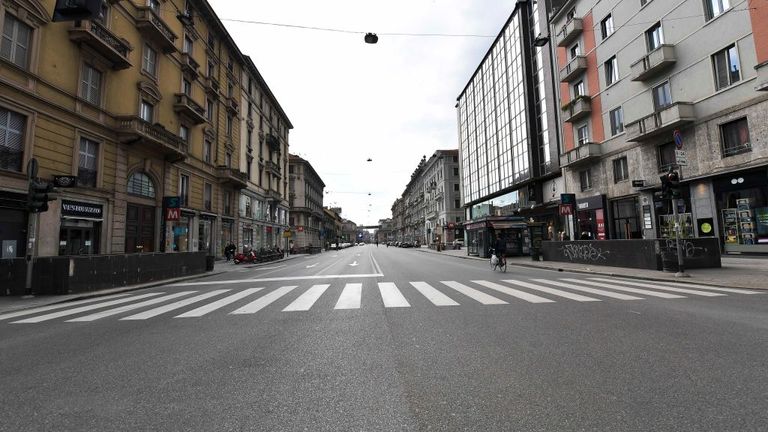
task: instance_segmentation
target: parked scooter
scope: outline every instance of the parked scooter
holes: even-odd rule
[[[233,260],[234,264],[245,263],[253,263],[257,262],[257,258],[256,253],[252,250],[244,253],[236,253]]]

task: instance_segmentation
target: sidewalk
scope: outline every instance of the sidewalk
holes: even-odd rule
[[[295,254],[279,260],[257,264],[244,264],[236,265],[222,259],[215,262],[214,271],[183,277],[154,281],[146,283],[95,291],[65,295],[45,296],[38,296],[30,298],[24,298],[16,296],[0,296],[0,315],[18,310],[45,306],[73,301],[122,293],[174,283],[184,281],[193,280],[235,271],[272,265],[305,256],[304,254]]]
[[[571,272],[613,276],[662,281],[668,281],[739,288],[761,289],[768,290],[768,257],[741,257],[725,256],[721,258],[722,268],[687,270],[688,278],[676,278],[674,273],[668,273],[660,271],[619,267],[613,267],[549,261],[533,261],[529,256],[507,258],[508,264],[525,267]],[[467,256],[467,249],[455,250],[451,249],[439,252],[422,246],[419,251],[428,253],[437,254],[463,259],[486,261],[488,259]]]

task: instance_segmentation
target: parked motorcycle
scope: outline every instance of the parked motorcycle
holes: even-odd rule
[[[236,253],[233,260],[234,264],[247,263],[253,263],[257,262],[257,257],[255,252],[253,250],[243,253]]]

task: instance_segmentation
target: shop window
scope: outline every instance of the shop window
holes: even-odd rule
[[[705,17],[707,21],[708,21],[722,14],[726,10],[730,7],[730,0],[704,0],[705,8]]]
[[[621,158],[613,160],[614,183],[618,183],[629,179],[627,156]]]
[[[740,72],[741,68],[737,49],[735,43],[711,56],[713,66],[716,90],[721,90],[741,80]]]
[[[630,198],[628,199],[619,200],[611,202],[612,212],[612,221],[613,235],[615,239],[637,239],[642,238],[642,233],[640,225],[640,219],[638,213],[638,205],[637,198]]]
[[[579,172],[580,184],[581,191],[586,191],[592,189],[591,173],[591,169],[587,169]]]
[[[723,157],[727,157],[751,151],[751,147],[747,118],[743,118],[720,125],[721,132],[722,150]]]
[[[658,172],[667,172],[671,168],[673,168],[676,162],[675,149],[676,151],[675,142],[669,142],[658,147]]]
[[[183,207],[189,207],[189,176],[181,173],[179,181],[179,194],[181,203],[179,204]]]
[[[208,183],[204,183],[204,194],[203,198],[204,204],[204,209],[210,211],[212,210],[212,185]]]
[[[80,138],[79,160],[77,178],[77,186],[82,187],[97,187],[97,179],[98,153],[99,143],[86,138]]]
[[[102,76],[102,72],[98,70],[91,65],[87,63],[83,65],[80,92],[80,96],[89,103],[95,105],[100,105],[101,97]]]
[[[127,188],[127,193],[138,196],[154,199],[156,195],[155,192],[155,187],[153,182],[149,176],[142,172],[138,172],[131,175],[128,181]]]
[[[30,43],[33,29],[6,11],[3,24],[2,39],[0,42],[0,57],[12,63],[21,68],[26,70],[28,67]]]
[[[24,131],[26,123],[26,116],[20,114],[0,107],[0,170],[5,170],[21,172],[22,168],[23,154],[25,145]]]
[[[623,118],[623,111],[622,107],[617,107],[619,108],[614,109],[609,112],[611,131],[611,135],[614,136],[624,131]]]

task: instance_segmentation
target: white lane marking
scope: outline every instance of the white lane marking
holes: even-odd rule
[[[124,306],[76,318],[65,321],[68,322],[88,322],[115,315],[132,310],[160,303],[197,292],[195,291],[184,291],[176,293],[134,304]]]
[[[338,254],[330,256],[333,258],[337,258],[338,256]]]
[[[297,286],[283,286],[275,290],[244,306],[230,313],[233,314],[252,314],[257,312],[267,306],[294,289]]]
[[[602,300],[594,298],[564,291],[535,284],[516,280],[502,280],[502,282],[508,283],[535,290],[562,297],[581,302],[598,302]]]
[[[525,292],[517,290],[492,282],[481,280],[473,280],[472,282],[480,285],[503,293],[529,302],[534,303],[552,303],[556,301],[538,296]]]
[[[88,306],[76,307],[76,308],[26,319],[13,322],[14,323],[35,323],[72,315],[82,312],[84,312],[100,308],[107,307],[132,301],[164,294],[163,292],[156,292],[129,297]]]
[[[425,282],[410,282],[410,284],[436,306],[458,306],[459,304],[444,294]]]
[[[280,269],[288,266],[286,265],[278,265],[280,266],[264,267],[249,267],[248,269],[253,270],[251,271],[269,270]]]
[[[242,291],[198,308],[176,316],[176,318],[195,317],[199,317],[237,301],[263,289],[264,288],[249,288]]]
[[[309,265],[304,268],[308,268],[307,269],[316,267],[319,263],[314,263],[316,264]]]
[[[335,309],[359,309],[361,304],[362,283],[347,283],[340,296],[334,308]]]
[[[601,283],[584,279],[575,279],[563,278],[564,281],[589,285],[599,287],[634,293],[649,296],[669,299],[680,298],[684,298],[686,297],[673,294],[652,291],[636,288],[632,288],[614,284]]]
[[[331,284],[322,284],[318,285],[314,285],[300,296],[283,310],[283,312],[292,311],[308,311],[320,297],[328,288]]]
[[[374,269],[377,273],[382,273],[382,271],[378,263],[374,257],[372,253],[370,256],[370,257],[373,263]]]
[[[661,290],[681,293],[702,296],[709,297],[726,296],[726,294],[704,291],[688,289],[670,287],[659,284],[651,283],[645,283],[621,280],[620,283],[647,288],[657,289]],[[612,283],[617,281],[613,279],[605,278],[589,278],[593,280]]]
[[[441,283],[485,305],[492,304],[509,304],[505,301],[497,298],[465,285],[454,281],[441,281]]]
[[[238,283],[249,283],[264,282],[283,281],[302,280],[325,279],[343,279],[366,278],[373,278],[382,277],[385,275],[378,273],[373,274],[354,274],[332,275],[291,276],[285,277],[262,278],[252,279],[245,279],[198,282],[186,282],[169,285],[167,286],[195,286],[218,285],[222,285]]]
[[[380,282],[378,285],[385,308],[410,307],[410,304],[398,289],[394,283],[390,282]]]
[[[120,320],[142,320],[154,317],[173,310],[181,308],[190,304],[210,298],[231,290],[228,289],[221,289],[209,292],[156,308],[126,317],[125,317]]]
[[[116,294],[118,295],[113,295],[82,300],[61,303],[29,309],[27,309],[0,315],[0,320],[3,320],[26,315],[30,315],[42,312],[70,307],[118,298],[129,296],[131,294]]]
[[[356,259],[353,263],[349,264],[349,266],[358,266],[358,263]]]
[[[548,284],[558,286],[575,290],[617,299],[622,300],[642,300],[642,298],[619,293],[618,293],[592,288],[571,284],[558,281],[541,279],[531,279],[535,282]]]
[[[704,290],[708,290],[725,292],[732,293],[751,295],[756,294],[762,294],[762,291],[755,291],[743,289],[730,288],[726,288],[706,285],[672,282],[666,282],[654,281],[654,282],[662,285],[683,287],[687,287]],[[635,282],[626,279],[620,278],[615,279],[626,283]]]

